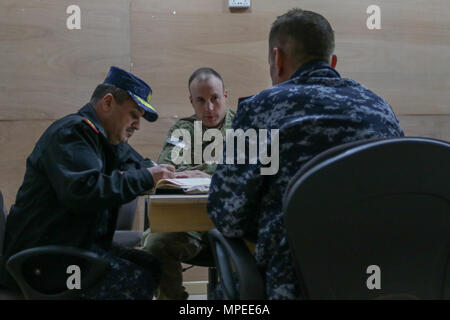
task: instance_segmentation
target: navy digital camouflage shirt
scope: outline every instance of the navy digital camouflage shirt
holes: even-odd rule
[[[350,79],[341,78],[339,74],[325,62],[315,61],[300,67],[289,80],[274,86],[240,102],[233,124],[233,129],[256,129],[278,129],[293,120],[302,122],[300,128],[285,141],[280,138],[279,155],[279,171],[273,175],[261,175],[261,164],[236,164],[219,164],[212,178],[208,203],[208,213],[218,230],[226,236],[245,238],[257,242],[254,254],[259,268],[265,271],[266,287],[266,294],[269,299],[300,299],[301,295],[293,263],[287,241],[282,210],[282,200],[289,181],[306,162],[316,155],[336,145],[363,139],[404,136],[398,120],[388,103],[362,85]]]

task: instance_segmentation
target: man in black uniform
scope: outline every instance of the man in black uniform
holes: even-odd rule
[[[152,188],[160,179],[174,177],[174,168],[168,165],[154,166],[152,161],[139,155],[127,142],[140,125],[140,117],[152,122],[158,117],[154,108],[149,104],[152,92],[150,87],[139,78],[117,67],[111,67],[105,81],[95,89],[90,102],[77,112],[56,121],[44,132],[27,160],[25,178],[7,220],[3,262],[0,266],[0,280],[3,285],[17,290],[17,285],[5,269],[5,263],[10,256],[24,249],[45,245],[58,245],[71,246],[94,251],[109,260],[111,268],[94,287],[80,290],[80,297],[91,299],[151,299],[160,277],[160,263],[148,253],[135,250],[121,248],[112,244],[119,206],[132,200],[141,193]]]

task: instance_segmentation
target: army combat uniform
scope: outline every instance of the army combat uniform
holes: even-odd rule
[[[159,261],[150,254],[133,249],[126,249],[112,244],[119,206],[131,201],[142,192],[153,188],[155,182],[147,168],[153,165],[149,159],[144,159],[126,143],[111,145],[92,105],[87,103],[78,113],[69,115],[55,122],[44,132],[27,160],[25,178],[7,220],[5,237],[3,262],[0,266],[1,280],[2,285],[18,290],[17,285],[5,268],[5,263],[10,256],[22,250],[39,246],[50,245],[71,246],[95,252],[109,261],[110,268],[92,288],[80,288],[79,297],[89,299],[151,299],[159,281],[161,271]],[[64,258],[58,256],[58,261],[51,262],[61,263],[60,278],[52,274],[50,279],[42,279],[43,290],[54,290],[53,284],[60,287],[60,283],[66,284],[67,276]],[[85,270],[81,270],[82,277]]]
[[[195,114],[187,118],[183,118],[178,121],[171,127],[169,131],[161,153],[158,159],[158,163],[169,164],[175,166],[177,172],[187,170],[199,170],[211,175],[215,172],[216,164],[209,164],[205,163],[197,164],[194,163],[194,122],[200,121]],[[171,138],[172,134],[176,129],[183,129],[190,133],[191,139],[191,164],[175,164],[172,160],[171,154],[174,147],[178,146],[182,148],[186,145],[184,144],[179,145],[179,142]],[[233,110],[227,109],[224,120],[220,127],[214,128],[220,130],[220,131],[225,139],[226,130],[231,128],[235,113]],[[212,141],[202,141],[202,152]],[[208,128],[202,126],[202,136]]]
[[[283,218],[282,205],[283,196],[290,180],[305,163],[319,153],[337,145],[362,139],[396,137],[403,136],[398,120],[388,103],[365,87],[350,79],[344,79],[325,62],[315,61],[304,65],[295,72],[291,78],[240,102],[233,125],[233,129],[277,129],[297,118],[303,125],[284,146],[280,139],[279,154],[279,171],[273,175],[260,175],[261,164],[237,164],[235,155],[234,164],[224,164],[218,165],[211,182],[208,204],[208,213],[218,230],[228,237],[242,237],[256,242],[255,259],[266,280],[266,296],[270,299],[295,299],[302,298],[286,236]]]
[[[142,248],[158,258],[162,263],[163,273],[160,284],[159,295],[159,299],[187,299],[188,295],[185,289],[182,285],[182,269],[181,262],[189,260],[195,257],[207,244],[206,233],[199,232],[179,233],[150,233],[150,230],[145,230],[141,244]],[[170,164],[175,166],[177,172],[187,170],[198,170],[213,175],[217,164],[209,164],[205,163],[197,164],[194,163],[194,122],[200,120],[194,115],[187,118],[183,118],[176,122],[170,129],[158,160],[158,164]],[[171,138],[172,134],[177,129],[183,129],[190,133],[191,139],[191,164],[175,164],[172,160],[171,154],[174,147],[184,148],[187,144],[180,144],[180,141]],[[220,127],[214,128],[221,131],[223,137],[225,138],[225,130],[230,129],[234,118],[235,112],[228,108],[223,122]],[[202,155],[204,149],[213,141],[208,141],[202,143]],[[202,127],[202,134],[209,128]]]

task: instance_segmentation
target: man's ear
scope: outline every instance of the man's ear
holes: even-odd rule
[[[334,53],[331,58],[331,67],[334,69],[336,67],[337,61],[337,57]]]
[[[193,100],[192,95],[189,95],[189,99],[191,104],[193,105]]]
[[[101,106],[104,111],[108,111],[112,110],[114,99],[113,95],[110,93],[109,93],[105,95],[102,100],[102,106]]]
[[[227,98],[228,98],[228,91],[226,88],[224,91],[224,97]]]
[[[274,47],[273,50],[274,63],[276,70],[277,76],[281,78],[281,76],[284,71],[284,63],[285,65],[284,57],[280,48]]]

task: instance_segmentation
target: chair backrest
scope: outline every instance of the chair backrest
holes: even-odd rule
[[[135,216],[137,206],[137,202],[138,200],[136,197],[135,199],[123,205],[119,208],[118,216],[116,226],[116,230],[132,230],[132,228]]]
[[[407,137],[369,142],[338,153],[295,175],[286,192],[283,203],[286,229],[299,280],[306,298],[317,299],[366,299],[401,298],[438,299],[449,298],[450,284],[449,254],[450,240],[450,143],[432,139]]]
[[[0,190],[0,258],[3,254],[3,248],[5,232],[6,224],[7,212],[6,207],[4,203],[2,192]]]

